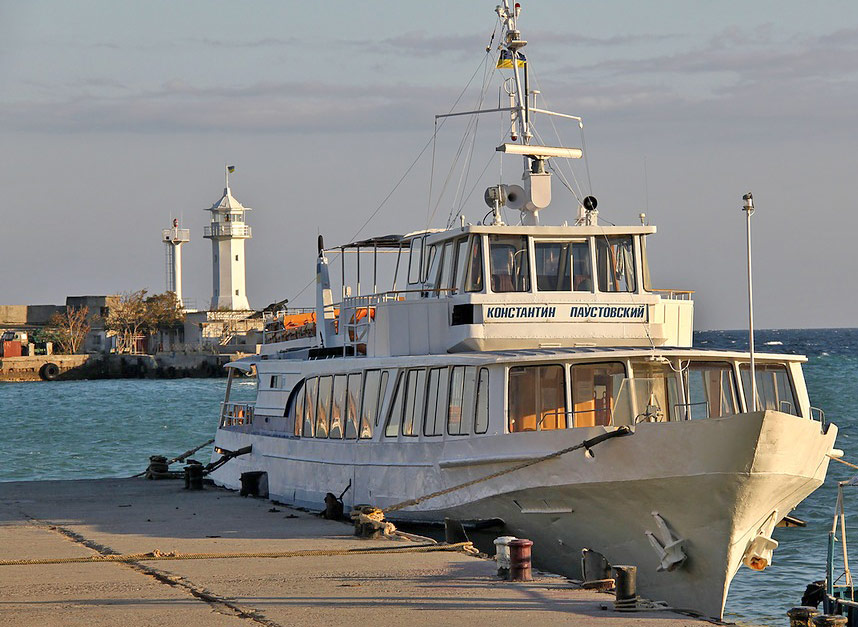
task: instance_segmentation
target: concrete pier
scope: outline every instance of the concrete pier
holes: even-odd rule
[[[119,625],[185,626],[388,625],[543,625],[680,627],[711,624],[666,611],[622,614],[600,608],[612,601],[612,596],[578,589],[564,579],[536,574],[532,583],[499,582],[495,562],[456,552],[390,553],[416,545],[408,541],[355,539],[350,524],[329,521],[261,499],[243,498],[236,493],[210,487],[201,492],[185,491],[181,481],[148,481],[141,479],[105,479],[81,481],[0,483],[0,560],[61,558],[158,551],[184,553],[256,553],[278,551],[327,551],[336,555],[160,561],[140,559],[129,563],[82,563],[0,566],[0,624],[84,626]],[[373,554],[338,554],[353,548],[381,549]]]

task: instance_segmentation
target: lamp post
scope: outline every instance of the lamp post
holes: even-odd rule
[[[743,196],[743,210],[746,214],[747,254],[748,294],[749,316],[749,342],[751,391],[752,407],[748,409],[755,412],[758,408],[757,389],[755,370],[754,335],[753,308],[752,268],[751,239],[751,217],[755,211],[752,192],[749,192]]]

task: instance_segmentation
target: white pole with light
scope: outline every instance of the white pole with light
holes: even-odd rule
[[[748,411],[756,411],[758,408],[757,385],[755,371],[754,333],[753,310],[752,266],[751,241],[751,217],[755,211],[752,192],[749,192],[743,196],[743,210],[746,214],[747,234],[747,258],[748,280],[749,327],[749,341],[751,391],[752,407]]]

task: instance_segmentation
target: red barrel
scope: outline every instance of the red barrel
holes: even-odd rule
[[[517,539],[509,542],[510,556],[510,581],[532,581],[531,557],[531,553],[533,542],[526,539]]]

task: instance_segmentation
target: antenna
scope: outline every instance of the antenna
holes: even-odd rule
[[[751,389],[752,407],[749,411],[757,411],[758,407],[757,390],[755,371],[754,334],[753,307],[752,272],[751,231],[751,217],[755,211],[752,192],[749,192],[743,196],[743,210],[746,214],[747,252],[748,303],[749,307],[749,345]]]

